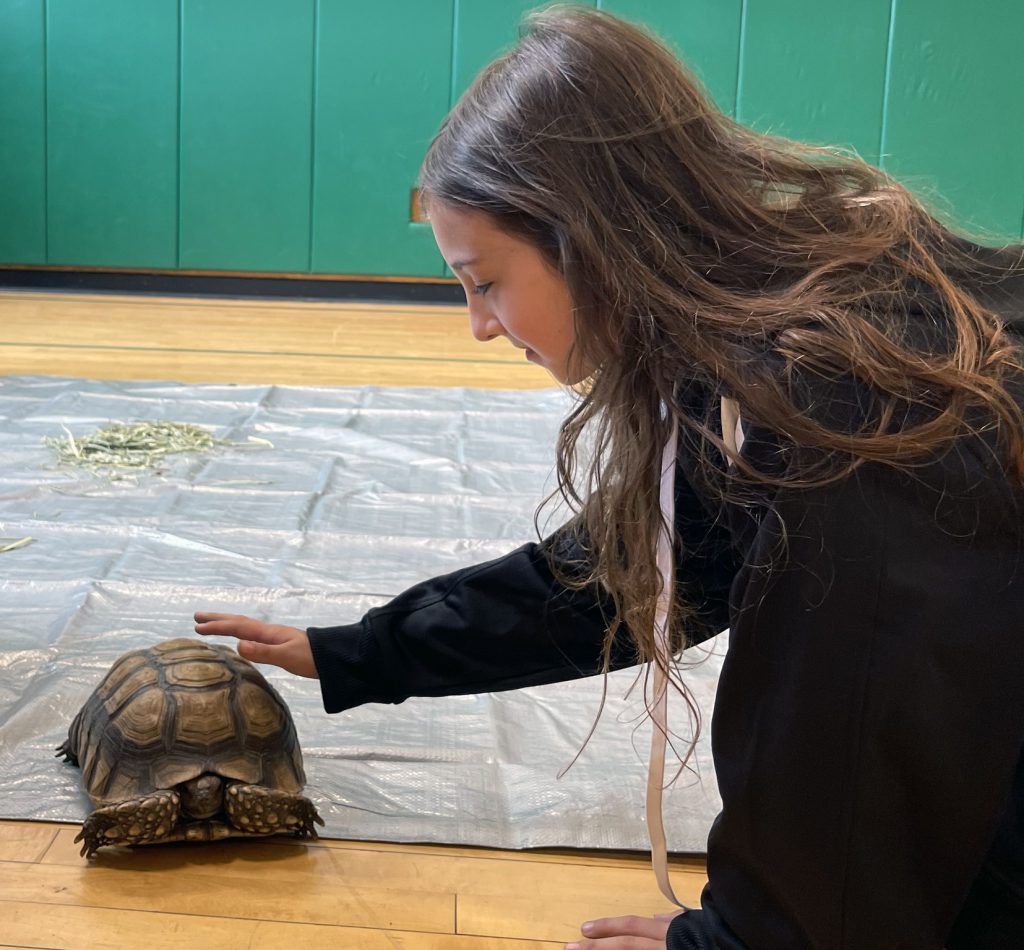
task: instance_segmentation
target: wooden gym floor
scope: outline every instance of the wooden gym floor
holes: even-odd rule
[[[282,839],[228,842],[204,847],[173,845],[112,852],[85,862],[72,842],[78,826],[39,822],[0,821],[0,947],[59,948],[63,950],[175,950],[182,947],[261,950],[348,950],[554,950],[578,936],[578,924],[593,917],[668,910],[644,855],[576,851],[513,851],[324,840],[310,845]],[[503,339],[482,345],[471,338],[464,307],[440,307],[0,292],[0,374],[74,375],[95,378],[321,385],[465,386],[489,388],[536,388],[551,385],[550,378]],[[701,860],[676,858],[673,883],[682,901],[695,905],[707,876]]]

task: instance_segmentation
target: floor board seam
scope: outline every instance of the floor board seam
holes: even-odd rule
[[[463,357],[423,357],[396,355],[321,353],[294,351],[264,351],[177,347],[141,346],[85,343],[77,344],[34,341],[0,341],[0,347],[75,350],[91,350],[124,352],[208,354],[215,356],[253,356],[257,357],[317,359],[360,360],[394,362],[471,364],[477,366],[520,366],[519,360],[483,359],[474,359]]]
[[[7,904],[28,904],[46,907],[77,908],[85,910],[98,910],[132,914],[152,914],[173,917],[232,922],[247,922],[255,925],[266,924],[277,924],[291,926],[326,927],[349,930],[369,930],[389,934],[416,934],[426,936],[457,936],[451,928],[439,930],[377,926],[367,924],[337,923],[265,917],[252,917],[223,914],[205,914],[189,912],[154,909],[145,909],[103,904],[71,903],[25,899],[0,898],[0,906]],[[528,939],[526,938],[499,938],[503,939]]]

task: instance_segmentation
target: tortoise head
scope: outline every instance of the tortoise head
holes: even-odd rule
[[[206,819],[212,817],[222,810],[224,781],[216,775],[206,773],[186,782],[182,787],[182,797],[181,804],[182,812],[189,817],[196,819]]]

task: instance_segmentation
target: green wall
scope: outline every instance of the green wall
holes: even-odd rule
[[[537,4],[528,0],[389,0],[369,6],[331,0],[0,0],[0,264],[283,273],[441,276],[445,272],[426,226],[409,222],[409,201],[420,159],[436,126],[479,68],[514,40],[520,15]],[[722,108],[754,127],[817,143],[846,145],[895,174],[964,225],[998,240],[1024,238],[1024,112],[1018,99],[1024,84],[1024,2],[1000,0],[977,6],[950,0],[595,0],[594,5],[648,24],[666,38],[698,72]]]

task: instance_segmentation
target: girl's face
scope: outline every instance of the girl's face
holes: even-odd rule
[[[559,382],[570,384],[580,381],[581,374],[569,371],[569,358],[574,339],[573,307],[565,281],[531,242],[501,231],[488,214],[435,201],[430,204],[430,218],[436,242],[443,257],[462,284],[467,296],[472,333],[480,342],[503,336],[525,352],[525,358],[542,366]]]

